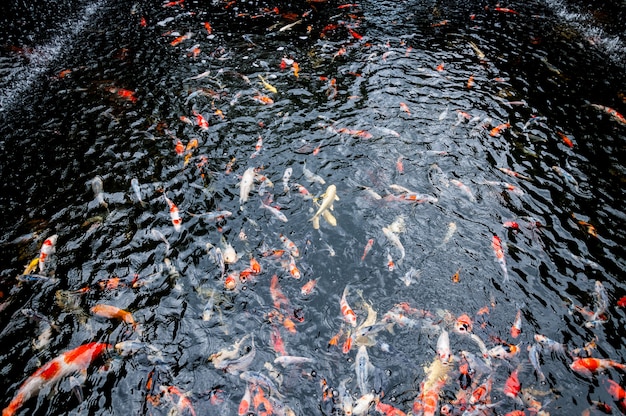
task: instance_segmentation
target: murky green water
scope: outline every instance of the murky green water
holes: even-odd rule
[[[25,402],[19,414],[191,414],[170,386],[184,392],[197,414],[235,414],[248,387],[257,398],[248,411],[260,414],[272,404],[275,414],[348,414],[350,401],[363,406],[371,400],[420,414],[419,401],[433,383],[424,367],[436,362],[441,330],[448,331],[453,362],[444,367],[445,383],[437,384],[438,408],[501,414],[517,409],[570,415],[605,403],[621,410],[607,388],[623,376],[615,367],[586,378],[569,367],[576,358],[589,356],[623,362],[622,309],[624,257],[623,160],[626,125],[606,108],[625,113],[624,49],[617,24],[593,7],[573,14],[560,2],[496,5],[379,2],[354,5],[304,5],[278,8],[237,4],[137,4],[113,1],[69,4],[67,13],[38,11],[47,30],[29,27],[24,4],[9,10],[2,54],[2,187],[1,356],[5,407],[30,375],[54,357],[88,342],[111,343],[110,350],[88,367],[86,380],[66,375]],[[507,345],[513,356],[470,363],[475,372],[466,390],[458,383],[466,351],[481,358],[480,341],[487,350]],[[45,239],[55,234],[59,239],[39,278],[16,278],[39,253]],[[542,378],[529,359],[537,333],[564,344],[565,353],[540,350]],[[314,230],[312,218],[330,185],[337,187],[333,211]],[[91,309],[101,303],[129,311],[137,325],[100,316]],[[517,400],[502,393],[506,381],[517,368],[522,387]],[[248,200],[242,203],[240,183],[248,168],[256,172]],[[454,329],[462,313],[472,319],[474,338]],[[242,348],[225,364],[215,356],[240,340]],[[357,316],[354,328],[342,317],[342,294]],[[482,383],[492,383],[487,399],[469,399]],[[221,270],[217,248],[227,259],[231,245],[238,257]],[[177,207],[183,225],[175,229],[167,199]],[[96,176],[102,179],[103,204],[92,189]],[[521,334],[515,338],[510,329],[520,310]],[[291,257],[282,237],[290,239],[300,252]],[[283,364],[281,356],[305,357],[307,361]],[[371,366],[354,365],[362,357],[364,344]],[[251,258],[259,262],[262,272],[249,272]],[[356,336],[374,322],[373,336]],[[262,203],[281,210],[286,223]],[[310,281],[317,283],[309,294],[301,290]],[[302,277],[294,279],[292,261]],[[137,179],[139,196],[130,182]]]

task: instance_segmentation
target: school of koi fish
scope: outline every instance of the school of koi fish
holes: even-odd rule
[[[358,3],[338,4],[331,22],[316,28],[311,16],[323,2],[311,1],[305,13],[285,12],[277,8],[237,13],[236,18],[275,20],[266,33],[278,39],[276,62],[254,61],[245,73],[219,69],[235,53],[217,45],[221,25],[183,0],[173,0],[150,12],[134,4],[129,13],[136,27],[176,56],[209,69],[188,74],[178,116],[145,124],[131,134],[143,146],[156,147],[162,167],[144,175],[135,171],[124,184],[104,169],[88,179],[90,196],[82,223],[47,228],[7,243],[31,247],[27,262],[8,292],[0,297],[0,312],[14,314],[8,318],[38,323],[34,337],[25,341],[33,355],[6,365],[10,374],[24,374],[5,391],[2,415],[50,413],[110,407],[117,399],[130,414],[308,415],[527,415],[574,414],[562,398],[575,382],[593,385],[595,397],[577,397],[583,415],[626,412],[626,391],[621,384],[626,364],[608,355],[600,337],[609,321],[620,319],[626,298],[594,272],[579,283],[584,296],[576,299],[565,290],[549,308],[556,323],[543,329],[530,305],[537,299],[523,289],[524,301],[506,297],[530,280],[519,256],[545,257],[548,224],[539,215],[515,215],[515,208],[481,216],[486,203],[528,207],[540,180],[560,178],[564,194],[586,198],[590,187],[558,162],[539,162],[549,167],[540,172],[506,157],[491,157],[492,170],[471,178],[454,169],[454,161],[474,141],[505,149],[507,141],[528,141],[525,151],[540,160],[539,148],[549,141],[556,151],[572,156],[580,145],[563,129],[553,129],[549,117],[534,114],[520,121],[528,102],[494,97],[506,110],[445,108],[425,120],[416,96],[398,99],[396,108],[378,108],[383,119],[352,125],[350,119],[313,114],[310,138],[303,129],[300,141],[281,143],[281,126],[313,110],[285,112],[305,103],[306,85],[331,107],[365,101],[360,88],[347,87],[348,78],[365,82],[372,65],[412,59],[411,38],[380,45],[366,35],[366,14]],[[494,59],[475,39],[459,45],[477,61],[470,73],[446,77],[453,60],[439,53],[431,68],[419,61],[418,73],[468,94],[490,94],[486,84],[507,85],[495,72]],[[97,84],[96,95],[116,109],[102,116],[117,125],[125,112],[137,112],[152,93],[124,87],[108,81]],[[420,125],[443,126],[444,134],[462,138],[456,149],[443,149],[418,140],[400,153],[396,148]],[[250,119],[241,132],[247,144],[234,149],[221,149],[237,107]],[[590,103],[586,108],[621,134],[626,130],[626,118],[605,103]],[[567,219],[581,241],[600,238],[593,219],[572,213]],[[515,19],[524,13],[499,5],[477,10],[466,18],[477,25],[483,14],[498,19]],[[390,143],[366,168],[351,153],[351,147]],[[288,33],[321,41],[307,56],[289,53]],[[57,317],[20,300],[29,290],[53,298]],[[363,67],[347,71],[340,66],[345,58],[366,51]],[[570,254],[582,270],[598,270],[603,267],[587,257]],[[58,71],[57,82],[69,82],[84,69],[77,67]],[[111,398],[96,404],[84,399],[85,388]],[[109,252],[100,269],[85,250]],[[244,34],[244,50],[251,54],[261,41]],[[465,222],[479,223],[483,233],[467,233]],[[287,162],[273,163],[280,152],[297,155]],[[451,25],[447,19],[432,22],[432,31]],[[141,262],[124,245],[149,254]],[[356,172],[341,179],[332,172],[343,168]],[[398,118],[406,127],[398,130],[386,117]],[[225,10],[237,9],[235,0],[219,4]],[[427,302],[418,294],[438,290]],[[439,224],[422,221],[428,211]],[[430,269],[430,258],[446,261]],[[458,240],[472,240],[460,252]],[[64,403],[50,397],[54,395],[72,399]],[[429,240],[419,240],[418,233],[430,233]],[[559,328],[564,320],[576,330]],[[128,50],[114,54],[124,61]]]

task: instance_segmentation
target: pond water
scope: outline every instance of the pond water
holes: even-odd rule
[[[23,2],[4,6],[0,68],[1,193],[0,350],[4,414],[193,414],[347,414],[394,414],[385,405],[413,414],[506,414],[518,409],[528,414],[576,414],[626,411],[618,386],[622,383],[624,305],[624,212],[626,110],[624,7],[553,0],[505,4],[432,1],[282,4],[179,1],[147,4],[104,0],[64,2],[37,9]],[[104,351],[81,361],[67,353],[59,370],[46,362],[93,341],[105,344]],[[36,261],[51,236],[55,246]]]

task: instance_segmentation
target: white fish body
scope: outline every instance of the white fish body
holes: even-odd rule
[[[385,236],[390,242],[399,252],[401,256],[399,260],[400,263],[404,258],[405,256],[405,250],[398,236],[390,229],[386,227],[383,227],[382,230]]]
[[[254,176],[254,168],[248,168],[244,173],[241,180],[240,185],[240,204],[244,203],[248,200],[249,194],[253,186]]]
[[[283,188],[284,186],[284,191],[286,194],[289,190],[289,179],[291,178],[293,171],[294,170],[290,167],[285,170],[285,171],[282,178]]]
[[[443,364],[448,364],[451,354],[449,338],[449,334],[446,330],[442,330],[437,342],[437,353],[440,359]]]
[[[317,212],[313,215],[312,221],[317,218],[325,211],[329,209],[332,210],[334,201],[339,199],[336,194],[336,185],[330,185],[327,189],[325,193],[323,194],[323,198],[319,208]]]
[[[132,178],[131,182],[131,186],[134,192],[137,199],[143,208],[147,204],[144,202],[142,198],[141,189],[137,178]]]
[[[104,199],[103,186],[103,182],[101,177],[100,176],[96,176],[91,182],[91,186],[98,204],[107,209],[108,205],[105,201]]]
[[[303,166],[303,173],[306,179],[311,182],[315,182],[319,183],[322,185],[326,184],[325,180],[318,175],[306,168],[306,162]]]
[[[357,385],[362,395],[364,395],[368,393],[367,381],[369,377],[369,372],[371,365],[367,351],[366,347],[365,345],[361,345],[358,350],[355,359],[355,369],[356,375]]]
[[[261,202],[261,208],[263,208],[269,211],[272,215],[278,219],[283,222],[288,222],[288,220],[286,216],[276,208]]]

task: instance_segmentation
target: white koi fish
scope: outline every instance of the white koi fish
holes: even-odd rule
[[[370,362],[366,347],[365,345],[361,345],[358,350],[355,359],[355,369],[356,375],[357,385],[362,395],[369,393],[367,385],[367,381],[369,377],[369,371],[372,366]]]
[[[140,186],[137,178],[132,178],[131,181],[131,186],[139,203],[140,203],[142,207],[146,207],[146,203],[143,201]]]
[[[398,264],[404,259],[405,255],[405,250],[398,236],[390,229],[386,227],[382,228],[383,233],[385,236],[389,241],[399,252],[401,257],[398,261]]]
[[[306,163],[304,163],[303,166],[303,173],[306,179],[311,182],[315,182],[319,183],[322,185],[326,184],[325,180],[318,175],[306,168]]]
[[[310,221],[314,221],[319,218],[320,215],[328,209],[333,210],[333,204],[335,200],[339,200],[336,194],[336,185],[330,185],[322,196],[323,198],[321,203],[317,211],[311,219]]]
[[[265,209],[269,211],[272,215],[278,219],[283,222],[288,222],[288,220],[286,216],[281,211],[276,208],[266,204],[261,201],[261,203],[260,207]]]
[[[473,193],[469,187],[461,182],[461,181],[455,179],[451,179],[449,182],[458,187],[467,198],[472,202],[476,202],[476,199]]]
[[[244,203],[248,200],[249,194],[253,186],[254,176],[254,168],[248,168],[244,173],[241,180],[240,185],[240,204]]]
[[[450,345],[448,332],[444,328],[438,338],[437,344],[437,348],[436,346],[438,356],[442,363],[442,364],[447,365],[449,362],[451,355]]]
[[[91,180],[91,186],[98,204],[104,207],[104,208],[108,208],[108,204],[106,203],[104,199],[103,186],[103,182],[101,177],[100,176],[96,176],[95,178]]]

